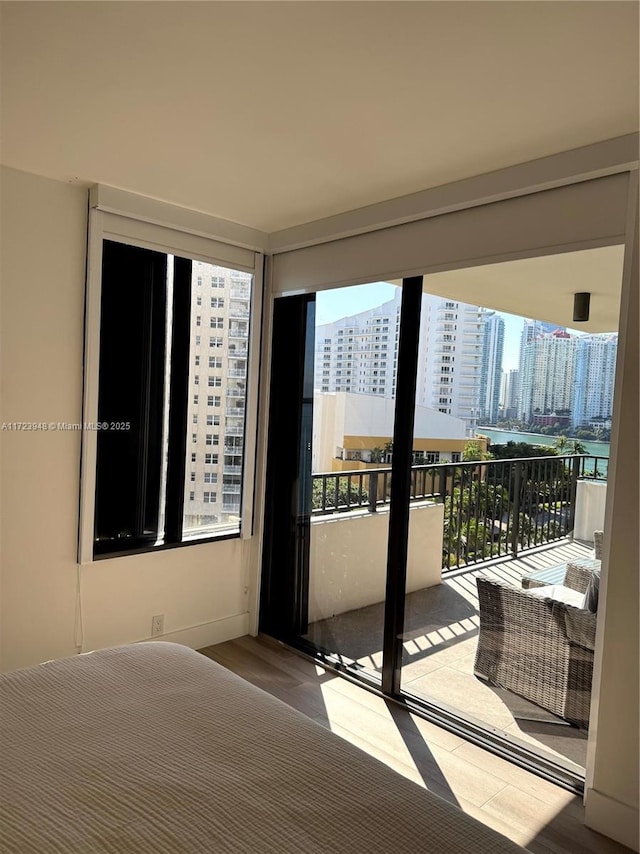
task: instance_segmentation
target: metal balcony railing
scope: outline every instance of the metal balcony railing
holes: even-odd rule
[[[411,503],[431,501],[444,505],[443,570],[451,570],[507,555],[517,556],[519,551],[566,538],[574,528],[577,483],[579,479],[606,480],[608,458],[589,455],[568,455],[514,459],[416,465],[411,468]],[[361,510],[375,512],[390,501],[392,468],[386,467],[367,470],[313,474],[312,517]]]

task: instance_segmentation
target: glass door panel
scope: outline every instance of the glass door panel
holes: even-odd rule
[[[604,461],[584,456],[587,448],[559,435],[583,403],[592,353],[615,352],[615,335],[583,335],[543,321],[526,319],[424,292],[422,303],[413,445],[413,458],[401,686],[402,693],[437,707],[482,731],[506,738],[516,750],[530,750],[580,777],[585,765],[592,655],[570,643],[564,614],[547,599],[559,594],[595,632],[595,616],[584,612],[584,581],[597,565],[588,546],[567,539],[582,515],[581,492],[593,487],[586,482],[604,470]],[[613,385],[613,357],[599,378],[593,370],[590,384],[602,394]],[[552,416],[536,407],[538,388],[544,386]],[[434,277],[440,291],[447,274]],[[428,275],[424,281],[425,292],[434,281]],[[540,431],[539,438],[521,428]],[[558,667],[567,671],[559,681]],[[571,579],[566,567],[575,565]]]
[[[383,637],[391,472],[389,463],[393,436],[397,345],[401,289],[393,285],[378,283],[317,293],[313,356],[313,411],[312,434],[307,623],[300,637],[315,649],[379,680],[382,666]]]

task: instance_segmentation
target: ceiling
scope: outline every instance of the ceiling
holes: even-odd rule
[[[483,2],[10,2],[2,4],[2,162],[19,169],[78,184],[104,183],[211,214],[269,232],[634,131],[638,129],[638,4],[634,2]]]
[[[558,254],[431,274],[424,277],[425,292],[517,315],[523,315],[585,332],[614,332],[618,330],[624,246],[618,245],[608,247]],[[572,318],[574,292],[590,292],[590,321],[576,324]]]

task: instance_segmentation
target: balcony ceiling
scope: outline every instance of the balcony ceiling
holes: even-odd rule
[[[586,332],[617,332],[619,315],[624,246],[607,247],[526,259],[425,275],[424,284],[425,292],[518,315],[537,319]],[[591,292],[590,321],[585,323],[573,323],[573,293],[582,291]]]
[[[103,183],[182,205],[269,232],[631,132],[638,129],[638,3],[632,2],[390,2],[365,2],[9,2],[3,4],[2,83],[3,162],[10,166],[72,183]]]

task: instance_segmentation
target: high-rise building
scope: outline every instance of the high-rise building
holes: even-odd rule
[[[612,416],[618,334],[594,334],[579,337],[577,345],[572,422],[574,427],[593,425],[599,422],[605,427]]]
[[[481,317],[483,324],[482,357],[480,375],[479,406],[479,417],[482,423],[489,424],[495,424],[497,420],[500,397],[504,343],[505,326],[503,318],[495,312],[482,310]]]
[[[551,334],[557,330],[566,331],[565,328],[543,321],[525,318],[523,324],[521,336],[519,355],[519,383],[521,384],[524,378],[524,354],[526,345],[541,335],[546,334]],[[520,403],[522,395],[520,384],[516,390],[517,400],[516,406],[519,414],[522,410]]]
[[[387,397],[394,397],[397,360],[398,332],[402,289],[398,288],[393,299],[375,308],[316,327],[315,364],[315,389],[322,392],[349,392],[381,395]]]
[[[189,370],[189,393],[188,422],[191,428],[186,460],[184,530],[237,522],[241,496],[251,287],[251,274],[193,260],[191,335],[191,362]]]
[[[501,414],[504,419],[515,419],[517,416],[517,405],[519,385],[519,369],[510,369],[512,370],[502,372],[500,399],[500,406]]]
[[[480,307],[432,295],[425,295],[422,306],[420,345],[417,384],[417,403],[463,420],[466,424],[467,436],[473,436],[478,422],[480,385],[483,339],[483,324]]]
[[[556,414],[566,418],[573,407],[573,391],[576,362],[577,338],[560,329],[556,329],[552,334],[542,333],[530,339],[521,349],[521,361],[520,388],[518,406],[518,418],[526,423],[546,415]]]
[[[480,308],[444,298],[425,294],[422,302],[416,404],[464,420],[468,435],[473,435],[478,422],[484,331],[484,321]],[[393,397],[395,393],[401,290],[392,299],[378,307],[316,327],[315,389],[322,392],[344,391]],[[495,323],[496,337],[494,344],[495,356],[502,351],[504,326]],[[495,376],[494,360],[489,360],[491,376]],[[496,383],[496,411],[499,387]]]

